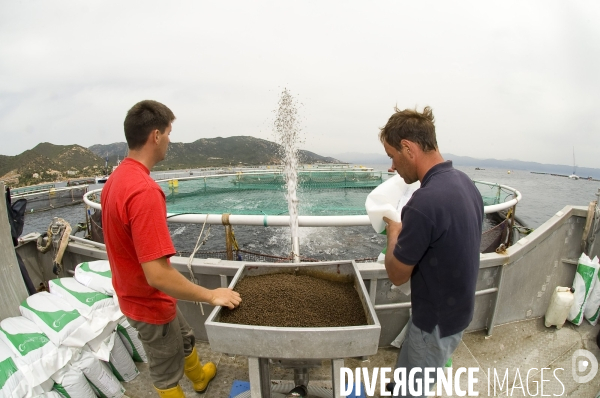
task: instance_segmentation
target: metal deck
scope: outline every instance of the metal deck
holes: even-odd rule
[[[573,353],[579,349],[585,349],[591,352],[596,358],[600,358],[600,350],[596,344],[596,337],[600,330],[600,324],[592,327],[585,320],[581,326],[575,326],[567,322],[559,331],[555,327],[545,328],[542,317],[495,327],[492,338],[487,338],[484,331],[467,333],[453,356],[453,367],[479,367],[478,382],[475,388],[483,397],[524,397],[535,396],[536,382],[538,391],[537,396],[541,396],[540,386],[541,368],[550,368],[550,371],[544,371],[544,395],[569,397],[594,398],[600,391],[600,370],[593,380],[585,384],[577,384],[572,376]],[[196,345],[203,363],[210,360],[217,364],[218,372],[205,394],[201,395],[194,392],[189,382],[184,378],[181,384],[187,397],[224,398],[229,396],[234,380],[249,381],[248,364],[247,358],[239,356],[233,357],[211,351],[208,343],[203,342]],[[352,368],[365,367],[372,369],[376,367],[392,367],[395,362],[398,349],[393,347],[379,349],[377,354],[369,357],[365,360],[353,359],[345,359],[345,366]],[[126,395],[131,398],[156,397],[149,377],[146,364],[137,364],[141,373],[134,381],[123,384],[126,389]],[[331,384],[330,361],[323,361],[321,368],[310,369],[311,386],[327,387]],[[281,369],[271,365],[270,370],[272,383],[283,382],[293,383],[293,371]],[[501,380],[508,369],[508,382],[500,390],[500,385],[496,382],[496,395],[493,387],[494,369]],[[523,383],[523,389],[519,388],[519,380],[512,389],[517,367]],[[554,370],[559,368],[565,369],[556,371],[560,384],[553,375]],[[276,398],[285,396],[274,392],[271,397]],[[529,376],[529,383],[526,382],[527,372],[534,367]],[[463,390],[467,389],[466,380],[460,385]],[[377,386],[374,397],[381,397]],[[486,377],[489,368],[491,380]],[[444,397],[450,396],[443,394],[435,396]],[[527,384],[531,394],[527,395]],[[313,397],[321,395],[309,395]]]

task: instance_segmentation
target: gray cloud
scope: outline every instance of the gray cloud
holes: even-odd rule
[[[150,98],[166,103],[177,115],[172,141],[189,142],[205,137],[248,135],[273,140],[271,125],[280,93],[286,86],[298,99],[305,142],[304,148],[327,156],[345,152],[382,152],[377,133],[397,105],[402,108],[432,106],[437,122],[438,141],[442,151],[467,156],[570,164],[574,146],[579,166],[600,168],[600,124],[595,107],[600,101],[600,24],[600,5],[592,1],[561,2],[531,1],[482,2],[314,1],[292,2],[260,1],[201,2],[117,1],[87,2],[53,0],[47,1],[0,2],[0,131],[4,139],[0,154],[15,155],[43,141],[87,146],[123,141],[122,120],[127,110],[138,100]]]

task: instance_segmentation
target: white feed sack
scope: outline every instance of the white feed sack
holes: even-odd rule
[[[367,197],[365,204],[366,211],[370,221],[376,233],[384,233],[386,226],[383,217],[387,217],[393,221],[400,222],[402,209],[410,199],[415,191],[420,187],[420,183],[406,184],[402,178],[397,173],[374,189]]]
[[[64,346],[56,347],[38,326],[31,321],[23,317],[13,317],[4,319],[0,323],[0,338],[12,351],[14,355],[13,359],[18,369],[21,370],[27,379],[30,387],[41,385],[49,380],[50,376],[67,364],[73,355],[73,349]]]
[[[81,370],[98,396],[109,398],[121,398],[124,394],[125,390],[122,385],[106,364],[98,359],[85,347],[76,358],[74,358],[71,364],[74,368]]]
[[[88,319],[84,317],[64,299],[56,295],[46,292],[42,292],[29,296],[20,306],[21,314],[35,323],[57,347],[61,345],[80,348],[89,343],[95,350],[116,326],[117,321],[107,323],[107,320],[101,317],[95,317]]]
[[[29,397],[43,393],[44,389],[40,386],[31,386],[31,385],[23,372],[18,368],[13,359],[15,355],[11,349],[0,339],[0,398],[12,398],[13,396],[24,397]]]
[[[112,296],[97,292],[81,284],[73,278],[62,278],[49,281],[50,292],[62,298],[74,307],[85,317],[91,322],[101,325],[105,323],[105,329],[103,333],[88,342],[92,350],[100,352],[97,357],[102,360],[108,361],[108,357],[111,347],[102,347],[102,341],[114,331],[119,321],[125,318]]]
[[[56,391],[49,391],[36,396],[33,398],[63,398],[63,396],[59,393]]]
[[[86,319],[74,308],[64,300],[59,297],[46,292],[40,292],[29,297],[22,302],[19,309],[22,315],[36,324],[49,339],[57,346],[64,344],[69,346],[82,347],[85,342],[79,344],[70,339],[71,335],[86,323]]]
[[[129,354],[135,362],[148,362],[146,353],[142,344],[138,336],[137,330],[132,326],[130,324],[126,318],[123,318],[117,326],[117,331]]]
[[[582,254],[579,260],[573,283],[574,293],[574,302],[567,317],[569,321],[576,325],[580,325],[583,320],[586,303],[591,292],[598,277],[598,262],[593,262],[587,255]]]
[[[108,320],[117,320],[123,315],[113,299],[113,297],[96,291],[88,287],[83,285],[73,278],[62,278],[49,281],[49,287],[50,293],[57,295],[64,299],[81,313],[84,317],[88,318],[100,316],[104,317]]]
[[[51,378],[55,383],[53,388],[66,398],[96,398],[94,391],[81,370],[78,369],[69,365],[67,365],[55,373]]]
[[[97,261],[84,262],[76,266],[74,276],[77,281],[86,286],[96,291],[109,295],[114,295],[114,289],[112,283],[112,273],[110,269],[110,263],[106,260],[99,260]]]
[[[117,378],[121,381],[129,382],[139,375],[139,371],[128,352],[120,337],[119,337],[115,331],[111,337],[114,341],[113,347],[110,353],[109,365]]]
[[[588,296],[584,310],[584,316],[590,324],[595,325],[597,324],[600,317],[600,271],[596,271],[596,279],[590,292]],[[595,257],[592,261],[596,268],[600,270],[600,263],[598,257]]]

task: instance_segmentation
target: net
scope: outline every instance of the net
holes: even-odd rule
[[[166,194],[168,212],[179,214],[187,213],[198,214],[222,214],[226,213],[238,215],[288,215],[288,206],[284,176],[278,172],[271,173],[245,174],[162,181],[158,183]],[[367,195],[387,178],[387,173],[379,172],[337,171],[335,172],[300,172],[298,179],[299,214],[316,216],[325,215],[366,215],[365,202]]]
[[[490,183],[478,181],[473,181],[481,194],[484,206],[488,206],[503,203],[513,198],[514,192],[497,184]]]
[[[24,197],[27,201],[27,212],[33,212],[44,211],[71,205],[82,203],[84,194],[86,194],[88,185],[69,188],[57,188],[51,187],[45,190],[37,191],[30,190],[19,193],[16,189],[11,191],[11,197],[13,202]]]
[[[264,172],[262,173],[238,173],[234,175],[223,175],[164,180],[158,182],[166,195],[168,212],[174,214],[218,214],[251,215],[288,215],[288,206],[284,175],[280,172]],[[309,216],[336,215],[366,215],[365,202],[369,193],[384,181],[391,177],[390,173],[378,171],[313,171],[311,172],[299,172],[298,183],[299,214]],[[499,204],[512,198],[513,192],[496,184],[473,181],[481,194],[485,206]]]

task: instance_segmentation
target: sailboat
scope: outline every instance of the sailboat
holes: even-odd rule
[[[577,180],[579,179],[579,176],[576,175],[576,165],[575,161],[574,146],[573,148],[573,173],[570,175],[569,176],[570,179]]]
[[[97,176],[95,179],[95,183],[98,184],[105,184],[108,178],[108,154],[107,152],[105,159],[105,163],[104,172],[105,172],[104,176]]]

